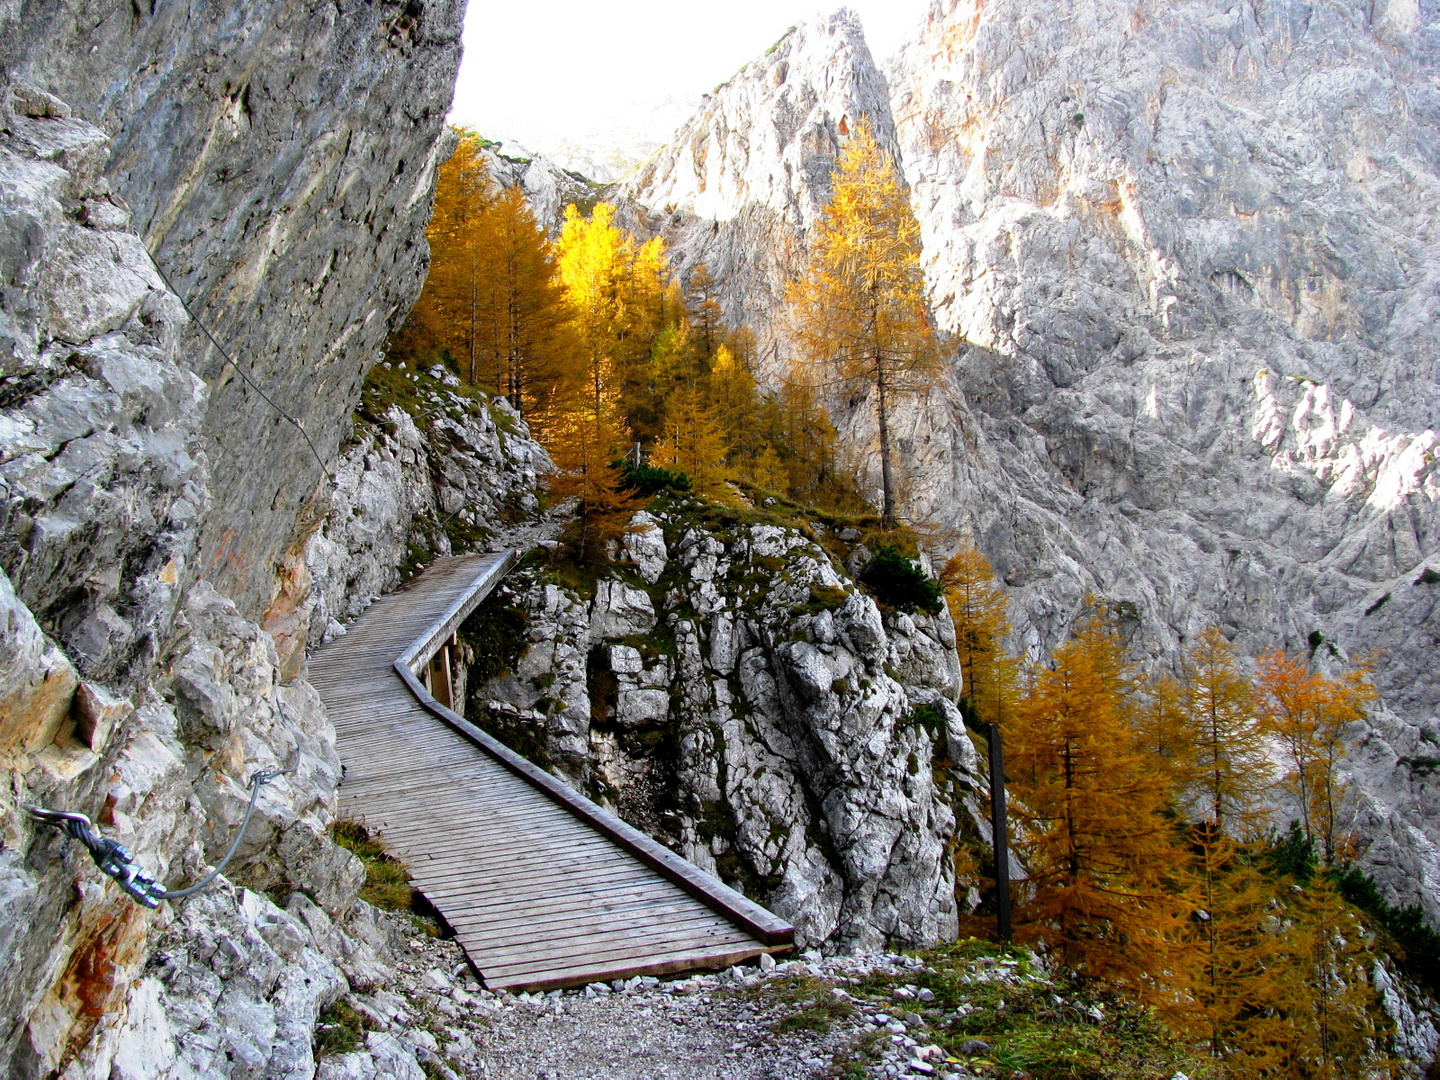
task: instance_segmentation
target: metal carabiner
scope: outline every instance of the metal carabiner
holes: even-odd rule
[[[158,907],[164,890],[153,878],[136,865],[130,851],[117,841],[99,836],[89,816],[80,813],[59,811],[26,804],[25,809],[37,824],[45,824],[60,828],[85,846],[99,870],[112,879],[136,902],[150,909]]]

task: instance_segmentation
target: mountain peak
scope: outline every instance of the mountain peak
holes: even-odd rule
[[[828,189],[828,177],[841,141],[863,115],[869,117],[882,143],[894,144],[887,85],[870,53],[859,18],[849,8],[840,8],[829,16],[795,26],[765,52],[704,98],[695,115],[677,131],[673,139],[625,183],[626,192],[651,213],[668,215],[678,212],[717,222],[732,221],[746,206],[761,205],[802,227],[811,223]]]

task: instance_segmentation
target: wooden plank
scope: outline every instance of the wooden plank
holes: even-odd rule
[[[528,895],[512,894],[507,897],[485,898],[456,885],[450,901],[458,920],[479,919],[507,920],[526,915],[542,917],[569,913],[579,918],[594,905],[602,906],[621,897],[630,897],[658,902],[669,898],[662,895],[632,888],[598,885],[588,888],[544,891],[536,891]],[[433,902],[446,899],[445,890],[435,890],[434,894],[426,892]]]
[[[536,956],[520,962],[493,963],[480,970],[488,983],[492,977],[513,979],[518,976],[537,975],[553,978],[585,970],[603,970],[624,959],[623,952],[601,955],[588,955],[571,959],[547,958]],[[751,939],[750,943],[720,943],[690,947],[679,945],[671,949],[657,950],[647,955],[644,960],[654,963],[663,963],[682,958],[714,957],[718,959],[737,955],[754,956],[768,950]]]
[[[616,966],[658,962],[683,957],[730,957],[737,953],[751,958],[767,950],[749,936],[731,940],[686,941],[648,940],[631,949],[619,948],[574,952],[566,955],[538,950],[523,954],[496,953],[482,970],[485,979],[511,979],[524,976],[537,977],[572,976],[580,971],[612,969]]]
[[[644,867],[618,860],[608,860],[591,867],[564,867],[551,872],[535,872],[538,864],[486,869],[473,869],[454,863],[441,867],[426,864],[422,869],[411,866],[412,875],[438,887],[462,881],[467,887],[488,892],[497,890],[528,891],[545,887],[551,884],[573,882],[577,888],[590,884],[639,883],[649,879]]]
[[[544,932],[551,928],[573,923],[578,918],[594,920],[595,925],[619,925],[621,920],[631,919],[650,920],[672,916],[684,916],[692,912],[701,912],[713,919],[719,919],[688,896],[678,900],[663,898],[647,898],[640,900],[617,901],[604,905],[592,902],[584,907],[565,910],[535,911],[516,908],[505,914],[486,909],[477,914],[472,925],[476,934],[486,935],[525,930]]]
[[[633,976],[658,976],[697,969],[719,969],[753,958],[757,953],[741,952],[725,955],[684,956],[668,961],[652,961],[640,963],[623,963],[610,967],[594,968],[567,974],[528,974],[487,981],[486,985],[497,990],[503,989],[518,993],[528,991],[539,992],[583,986],[592,982],[610,982],[627,979]]]
[[[470,898],[473,904],[467,909],[498,920],[511,918],[525,913],[540,915],[563,912],[578,912],[589,910],[590,906],[611,902],[618,897],[631,897],[637,899],[665,900],[675,896],[674,892],[650,891],[648,886],[637,888],[626,886],[599,886],[582,890],[559,890],[548,893],[538,892],[528,896],[513,895],[509,899],[485,903],[461,885],[449,886],[457,902]]]
[[[456,827],[447,834],[454,838],[456,848],[466,845],[466,856],[488,863],[521,857],[541,839],[562,841],[572,849],[595,854],[614,850],[601,836],[571,836],[559,830],[526,830],[524,834],[513,837],[502,837],[493,830],[485,827],[492,823],[476,822],[469,827]],[[436,852],[422,855],[427,866],[444,860],[446,855]]]
[[[650,925],[639,924],[626,929],[597,930],[575,923],[565,935],[565,947],[552,946],[551,939],[532,935],[509,944],[491,943],[486,948],[493,955],[503,957],[502,964],[519,965],[536,956],[552,958],[559,952],[587,959],[647,951],[658,944],[663,951],[673,948],[709,947],[713,944],[758,944],[752,937],[712,913],[705,913],[710,917]]]
[[[678,952],[722,951],[737,948],[763,948],[752,937],[731,927],[728,933],[692,929],[670,932],[666,927],[602,936],[580,936],[561,940],[498,944],[481,939],[477,942],[488,958],[488,970],[500,974],[529,970],[553,970],[561,965],[611,963],[624,959],[643,959],[659,954]]]

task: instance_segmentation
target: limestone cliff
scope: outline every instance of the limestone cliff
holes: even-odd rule
[[[0,7],[0,71],[48,91],[109,137],[109,151],[95,165],[172,282],[254,383],[300,423],[325,458],[342,440],[364,371],[375,359],[393,321],[407,312],[422,282],[428,253],[424,240],[436,164],[447,148],[441,137],[460,55],[461,2],[324,3],[80,4],[65,0],[32,0]],[[277,592],[276,566],[297,554],[319,514],[324,495],[321,468],[301,436],[193,327],[184,330],[183,362],[210,386],[202,417],[214,510],[198,514],[199,556],[185,573],[212,580],[250,619],[262,616]]]
[[[954,936],[957,915],[951,854],[957,814],[973,833],[976,759],[957,707],[960,673],[949,617],[879,609],[817,540],[789,525],[681,500],[637,517],[623,544],[624,561],[581,592],[544,559],[513,575],[470,630],[481,655],[509,646],[508,666],[475,687],[471,714],[684,855],[794,922],[801,944],[834,950],[926,945]]]
[[[377,596],[393,590],[407,574],[432,557],[491,546],[504,527],[537,515],[539,481],[553,469],[545,450],[529,438],[528,429],[502,397],[492,401],[471,389],[460,389],[459,379],[439,365],[424,373],[382,363],[365,394],[351,441],[334,464],[335,483],[327,515],[304,549],[309,592],[299,598],[312,647],[330,638]]]
[[[665,236],[674,268],[683,276],[702,262],[721,284],[719,295],[727,320],[756,331],[762,371],[772,379],[780,377],[793,353],[782,312],[786,287],[803,255],[803,235],[828,197],[830,172],[842,141],[861,116],[870,118],[877,138],[889,148],[895,145],[885,80],[872,61],[858,18],[844,9],[829,19],[795,27],[759,58],[702,101],[699,111],[673,138],[616,188],[623,218],[635,226]]]
[[[1087,593],[1133,605],[1136,656],[1161,665],[1211,622],[1250,654],[1277,645],[1331,659],[1378,648],[1376,679],[1386,700],[1350,765],[1356,783],[1350,809],[1389,896],[1440,915],[1431,761],[1437,712],[1437,559],[1440,555],[1435,294],[1440,147],[1435,141],[1440,24],[1433,6],[1408,2],[1092,3],[951,0],[935,4],[919,33],[878,79],[847,14],[795,32],[705,103],[689,127],[626,186],[637,214],[667,237],[681,265],[707,261],[763,343],[784,340],[784,317],[773,282],[796,272],[806,218],[802,208],[822,199],[830,144],[860,109],[895,143],[921,229],[933,310],[951,357],[946,383],[895,421],[910,516],[977,541],[1009,585],[1018,648],[1038,654],[1061,640]],[[834,419],[853,446],[873,444],[872,405],[838,401]],[[742,154],[716,141],[719,129],[755,133]],[[814,103],[798,128],[796,100]]]
[[[323,516],[329,491],[293,416],[325,458],[348,436],[361,381],[391,323],[414,299],[426,259],[423,234],[458,50],[458,7],[446,5],[83,5],[32,2],[0,7],[0,685],[0,760],[5,768],[0,839],[0,1070],[11,1076],[311,1075],[313,1030],[321,1007],[379,963],[386,943],[365,929],[377,917],[356,899],[359,864],[325,838],[340,770],[320,700],[301,677],[308,587],[302,547]],[[72,842],[29,823],[23,803],[87,812],[165,883],[192,883],[226,850],[245,808],[250,775],[283,766],[291,770],[267,788],[228,878],[201,898],[148,912],[124,897]],[[223,364],[151,262],[146,246],[237,364]],[[288,915],[239,880],[280,900],[303,886]]]
[[[576,172],[564,168],[543,155],[519,156],[505,152],[504,144],[496,143],[487,148],[485,156],[492,179],[501,187],[520,187],[525,193],[527,204],[538,224],[552,235],[558,235],[566,206],[574,203],[585,213],[607,189],[607,185],[597,183]]]

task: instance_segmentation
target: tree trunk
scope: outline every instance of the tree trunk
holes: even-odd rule
[[[888,426],[885,373],[883,359],[878,352],[874,358],[877,396],[877,413],[880,449],[883,505],[882,510],[882,526],[887,529],[894,528],[896,524]]]

